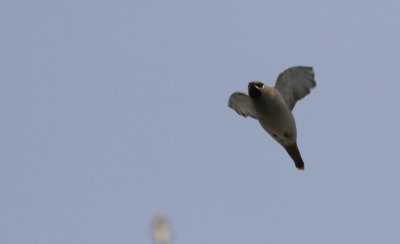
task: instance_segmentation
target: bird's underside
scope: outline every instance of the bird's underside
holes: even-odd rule
[[[295,120],[291,112],[297,101],[301,99],[308,94],[316,85],[314,78],[314,73],[312,67],[296,66],[287,69],[280,73],[276,82],[275,87],[270,87],[258,81],[250,82],[248,88],[248,93],[242,92],[235,92],[230,96],[228,106],[234,110],[240,115],[246,117],[251,117],[258,120],[265,131],[273,137],[276,141],[282,145],[293,160],[298,169],[304,169],[304,163],[297,145],[297,136]]]

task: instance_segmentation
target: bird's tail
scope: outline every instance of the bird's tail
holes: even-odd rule
[[[290,156],[293,160],[297,169],[302,170],[304,170],[304,163],[300,153],[296,142],[288,146],[284,146],[284,147]]]

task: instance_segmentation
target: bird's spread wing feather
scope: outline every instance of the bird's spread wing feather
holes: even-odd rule
[[[257,116],[252,104],[250,98],[247,93],[243,92],[236,92],[231,95],[229,99],[228,106],[234,110],[240,115],[247,117],[249,116],[253,118],[257,119]]]
[[[275,87],[279,92],[282,96],[290,110],[293,109],[297,101],[301,99],[305,96],[310,93],[311,89],[315,87],[316,83],[314,79],[314,72],[312,67],[300,66],[295,66],[297,67],[292,67],[285,70],[280,73],[278,77],[276,82]]]

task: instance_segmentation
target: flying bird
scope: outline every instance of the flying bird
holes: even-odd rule
[[[246,117],[251,117],[258,120],[263,129],[275,139],[278,143],[282,145],[293,160],[297,169],[304,170],[304,163],[297,145],[297,133],[295,120],[292,111],[297,101],[306,96],[316,85],[314,78],[314,72],[312,67],[300,66],[295,66],[287,69],[281,72],[278,77],[274,87],[270,87],[259,81],[253,81],[248,84],[248,93],[238,91],[233,93],[229,99],[228,106],[234,110],[240,115]]]

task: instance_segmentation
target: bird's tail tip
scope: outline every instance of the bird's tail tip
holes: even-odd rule
[[[295,159],[295,165],[298,170],[305,170],[305,166],[303,161],[301,157],[301,155],[299,158]]]
[[[288,146],[284,146],[284,147],[290,156],[293,160],[297,169],[299,170],[303,170],[305,169],[303,160],[301,156],[298,148],[296,143],[292,143],[294,144]]]

